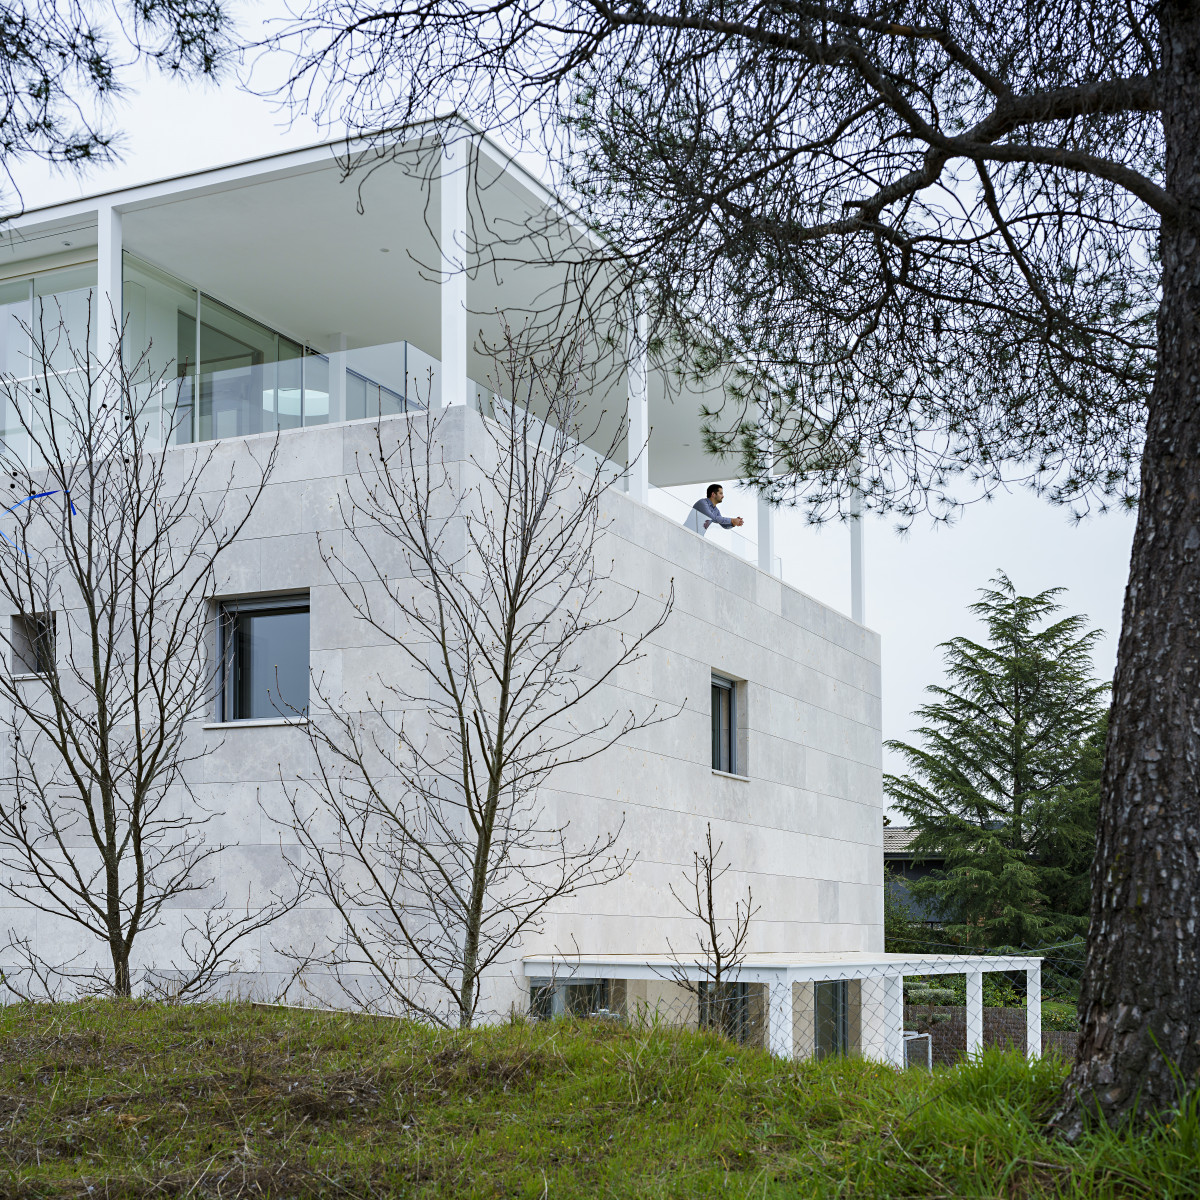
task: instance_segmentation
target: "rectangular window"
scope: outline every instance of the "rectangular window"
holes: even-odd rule
[[[757,1009],[761,1009],[761,986],[739,981],[722,983],[719,987],[711,982],[700,982],[698,996],[698,1015],[700,1028],[715,1030],[740,1043],[751,1044],[762,1039],[762,1018]]]
[[[847,1054],[849,1050],[849,990],[847,980],[819,982],[815,984],[815,1057],[819,1059]]]
[[[229,721],[306,717],[309,700],[309,602],[307,596],[231,602],[220,606],[221,665],[221,691],[220,720]]]
[[[612,1019],[616,1017],[623,1002],[623,986],[612,980],[575,980],[564,982],[542,979],[530,980],[530,1015],[535,1020],[547,1020],[554,1017],[569,1016],[580,1018],[598,1017]]]
[[[19,614],[12,617],[11,634],[11,644],[13,653],[12,674],[47,674],[53,669],[55,652],[55,614],[51,613]]]
[[[712,679],[711,695],[712,749],[712,769],[733,774],[737,772],[736,740],[737,734],[736,693],[733,681],[714,675]]]

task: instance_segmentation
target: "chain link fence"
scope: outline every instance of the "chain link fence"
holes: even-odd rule
[[[566,959],[526,960],[531,1014],[536,1020],[570,1016],[648,1026],[659,1024],[703,1030],[789,1058],[817,1060],[838,1055],[856,1055],[901,1066],[947,1061],[954,1047],[940,1049],[938,1025],[953,1023],[941,1014],[948,1009],[961,1009],[956,1026],[962,1044],[957,1053],[973,1053],[996,1038],[996,1021],[985,1012],[986,996],[1016,997],[1018,979],[1020,1004],[1007,1005],[1003,1039],[1030,1054],[1042,1053],[1041,963],[1029,954],[973,955],[954,950],[901,955],[829,955],[785,961],[749,958],[720,980],[714,980],[709,963],[659,959],[586,961]]]

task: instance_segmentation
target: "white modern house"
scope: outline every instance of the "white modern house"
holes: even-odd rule
[[[255,439],[281,431],[278,465],[249,528],[230,554],[214,606],[272,648],[281,686],[303,706],[312,674],[339,678],[345,698],[361,692],[382,659],[321,563],[316,539],[339,537],[338,498],[378,419],[404,423],[429,408],[450,410],[441,428],[446,460],[468,457],[484,426],[478,398],[489,391],[486,345],[569,289],[572,247],[582,235],[543,187],[484,137],[471,135],[440,149],[432,172],[382,158],[347,180],[336,147],[316,146],[27,212],[0,231],[0,371],[20,371],[20,349],[9,319],[54,296],[68,321],[85,312],[88,296],[124,315],[128,353],[145,349],[183,378],[179,411],[161,415],[163,442],[221,441],[220,454],[236,458]],[[553,789],[558,812],[587,830],[620,825],[637,858],[625,877],[568,903],[489,980],[494,1010],[562,1005],[567,988],[605,987],[603,1004],[624,1010],[682,1001],[662,964],[670,947],[694,947],[696,933],[670,893],[711,824],[731,864],[730,894],[751,888],[758,907],[745,983],[748,1006],[774,1010],[768,1041],[781,1052],[810,1053],[855,1048],[897,1061],[901,1021],[899,978],[912,967],[883,955],[880,638],[861,623],[861,566],[856,567],[855,615],[840,614],[780,579],[767,508],[760,512],[756,547],[689,531],[661,488],[706,484],[724,472],[701,448],[699,409],[720,387],[682,386],[668,363],[647,361],[636,317],[613,343],[625,352],[597,365],[586,397],[603,447],[615,421],[628,417],[628,445],[649,450],[613,464],[624,480],[609,502],[617,586],[655,596],[674,582],[677,608],[636,671],[619,683],[633,699],[685,705],[681,715],[608,752],[600,769],[566,772]],[[254,692],[215,694],[202,729],[214,748],[196,767],[194,786],[221,814],[211,832],[224,843],[219,885],[231,897],[266,888],[286,870],[270,812],[280,804],[280,774],[301,766],[305,735]],[[268,992],[290,969],[278,945],[329,930],[334,915],[312,903],[246,947],[246,979]],[[10,909],[0,915],[49,950],[57,931],[47,919]],[[146,956],[170,949],[189,913],[179,909],[145,943]],[[9,416],[0,434],[16,447],[20,434]],[[929,959],[922,970],[952,970]]]

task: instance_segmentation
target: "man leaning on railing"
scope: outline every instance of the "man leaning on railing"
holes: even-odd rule
[[[695,502],[684,524],[703,537],[711,524],[715,523],[726,529],[743,526],[744,520],[740,517],[724,517],[717,506],[723,501],[724,496],[723,487],[719,484],[709,484],[705,497]]]

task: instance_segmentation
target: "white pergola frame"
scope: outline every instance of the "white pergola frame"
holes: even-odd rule
[[[989,972],[1025,971],[1027,982],[1026,1029],[1026,1056],[1033,1059],[1041,1055],[1041,957],[1011,955],[914,955],[862,952],[834,954],[793,955],[775,954],[749,956],[734,976],[737,982],[763,984],[768,988],[767,1047],[773,1055],[794,1058],[792,984],[850,980],[883,980],[886,1027],[882,1059],[898,1067],[904,1066],[903,985],[904,976],[966,975],[966,1049],[969,1056],[981,1051],[983,1043],[983,975]],[[670,955],[604,956],[555,955],[528,956],[523,961],[525,980],[552,978],[558,984],[579,980],[653,980],[670,982],[682,975],[692,982],[702,982],[710,976],[705,962]]]

